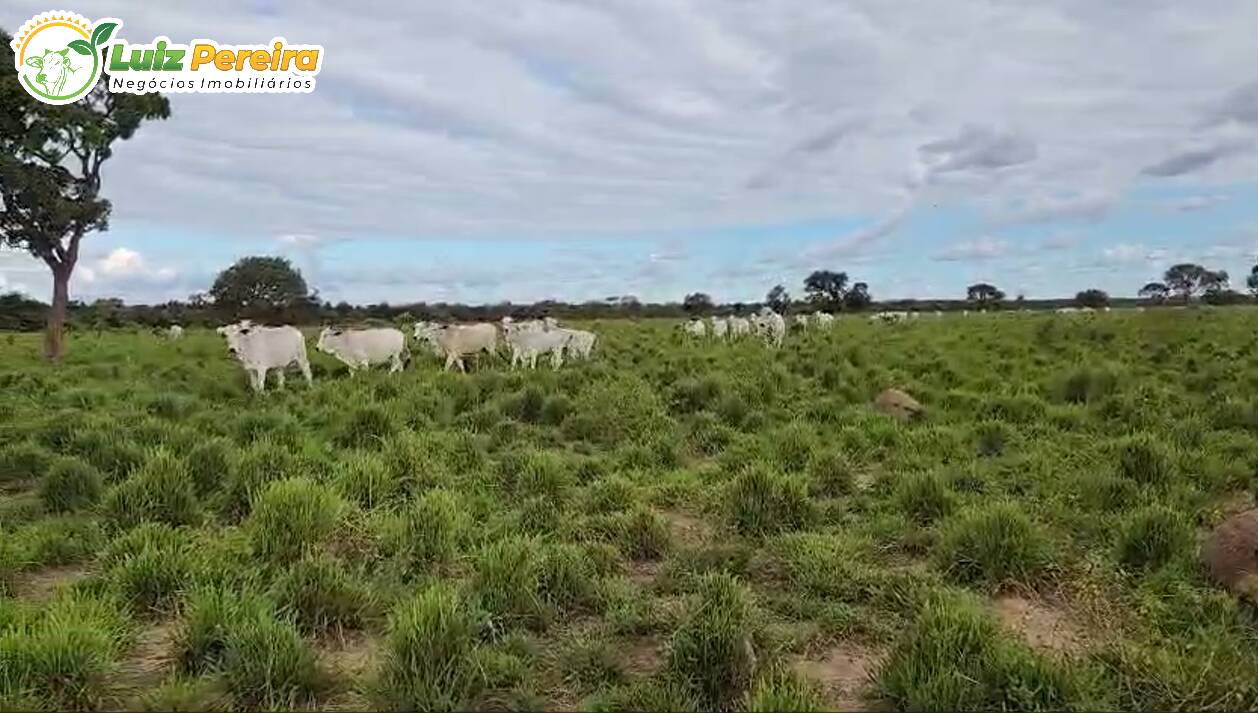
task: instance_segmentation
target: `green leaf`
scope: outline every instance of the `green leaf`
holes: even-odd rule
[[[68,46],[79,54],[84,55],[91,55],[93,51],[92,46],[88,42],[81,39],[77,39],[71,42],[70,42]]]
[[[117,27],[117,23],[109,22],[101,24],[95,28],[92,34],[91,41],[92,45],[100,46],[106,43],[109,39],[113,32]]]

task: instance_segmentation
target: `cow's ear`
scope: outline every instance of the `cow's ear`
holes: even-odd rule
[[[25,63],[26,65],[38,68],[42,68],[42,57],[34,56],[27,58]]]
[[[64,57],[68,57],[69,48],[68,47],[58,51],[56,52],[60,54]]]

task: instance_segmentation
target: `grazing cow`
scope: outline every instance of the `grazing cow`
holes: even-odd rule
[[[436,356],[445,358],[444,369],[448,371],[455,364],[462,373],[467,371],[462,357],[478,354],[483,351],[491,356],[497,354],[498,332],[494,324],[482,323],[466,325],[446,325],[423,322],[418,322],[414,327],[414,337],[418,340],[426,341]]]
[[[729,330],[729,324],[727,319],[714,316],[711,319],[711,336],[716,339],[725,339]]]
[[[819,327],[824,328],[829,328],[833,326],[836,318],[832,314],[820,311],[814,312],[812,321]]]
[[[312,374],[307,356],[305,340],[301,332],[293,326],[271,327],[257,326],[246,320],[239,323],[218,328],[217,333],[225,337],[229,350],[240,362],[248,374],[252,388],[258,393],[264,390],[266,374],[270,370],[276,370],[278,386],[283,389],[285,383],[284,369],[295,364],[299,367],[308,384],[312,384]]]
[[[883,311],[870,316],[871,321],[887,323],[893,323],[902,321],[907,319],[907,313],[902,311]]]
[[[729,331],[731,338],[737,338],[751,334],[751,323],[748,319],[741,317],[734,316],[729,318]]]
[[[167,329],[166,334],[169,340],[178,340],[182,338],[185,330],[179,325],[172,325]]]
[[[591,356],[597,340],[597,334],[584,330],[557,327],[546,331],[562,334],[566,333],[568,337],[567,348],[568,353],[574,358],[587,359]]]
[[[706,336],[706,323],[700,319],[696,318],[686,323],[684,327],[685,332],[692,336],[701,338]]]
[[[27,58],[25,63],[40,70],[36,75],[35,82],[42,85],[46,93],[55,96],[62,96],[65,91],[65,86],[70,74],[78,71],[69,64],[69,47],[61,50],[46,50],[42,56],[32,56]]]
[[[785,318],[768,308],[764,308],[759,315],[751,318],[756,332],[764,338],[766,342],[772,343],[778,347],[782,345],[786,329]]]
[[[406,354],[405,337],[401,331],[393,328],[383,328],[360,330],[346,330],[328,327],[320,332],[317,343],[317,350],[334,356],[348,367],[352,376],[359,369],[368,367],[373,364],[390,362],[390,373],[401,371],[403,367],[403,359]]]
[[[514,369],[518,363],[523,363],[530,368],[535,368],[538,357],[545,354],[550,354],[553,369],[557,369],[562,365],[563,351],[567,348],[572,337],[571,331],[558,329],[547,330],[544,322],[540,323],[504,324],[505,340],[511,351],[511,365]]]

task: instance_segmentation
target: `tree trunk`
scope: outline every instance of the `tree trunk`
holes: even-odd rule
[[[45,340],[45,357],[50,361],[59,362],[63,354],[64,330],[68,306],[68,285],[71,271],[67,268],[53,268],[53,290],[52,301],[48,316]]]

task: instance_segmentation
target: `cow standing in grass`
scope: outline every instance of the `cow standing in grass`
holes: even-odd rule
[[[251,386],[255,392],[263,392],[267,372],[275,369],[279,387],[283,388],[285,384],[285,368],[295,365],[300,369],[308,384],[312,384],[312,375],[308,359],[304,337],[300,331],[293,326],[271,327],[257,326],[246,320],[239,323],[218,328],[217,333],[225,337],[229,350],[240,362],[249,376]]]
[[[348,330],[332,328],[324,328],[320,333],[317,343],[317,350],[334,356],[348,367],[352,376],[359,369],[366,368],[374,364],[390,362],[390,373],[395,373],[402,370],[404,358],[406,354],[405,337],[401,331],[391,328],[386,328],[359,330]]]

